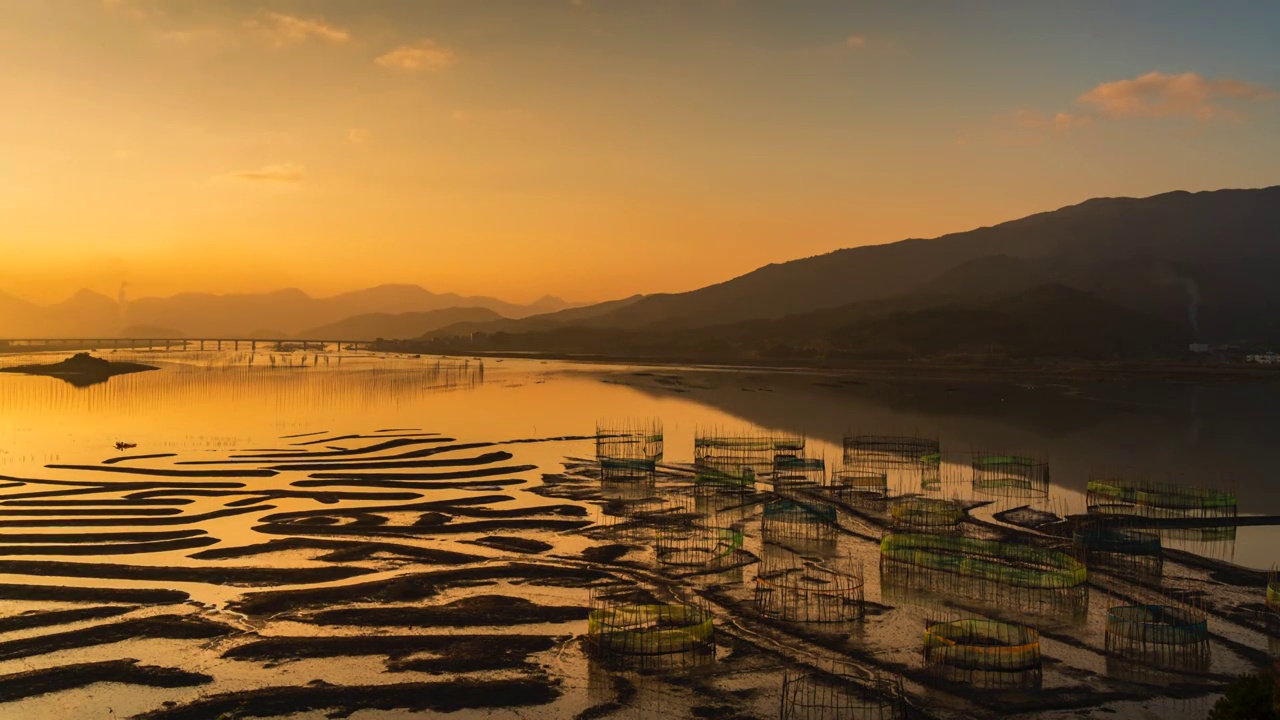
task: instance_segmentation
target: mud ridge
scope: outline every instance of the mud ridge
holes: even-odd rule
[[[158,666],[138,665],[137,659],[122,659],[101,662],[83,663],[0,676],[0,703],[106,682],[165,688],[189,687],[210,683],[214,679],[208,675]]]
[[[557,699],[560,693],[551,680],[541,678],[536,680],[427,682],[378,685],[344,686],[320,684],[303,687],[274,687],[212,696],[189,704],[154,711],[135,716],[133,720],[207,720],[225,715],[229,717],[261,717],[282,716],[314,710],[328,710],[331,718],[345,717],[360,709],[452,712],[465,709],[503,708],[545,705]]]

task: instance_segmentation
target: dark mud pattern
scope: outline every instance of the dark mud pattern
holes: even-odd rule
[[[540,635],[498,635],[442,634],[428,635],[349,637],[276,637],[254,641],[239,646],[222,655],[226,659],[276,663],[306,659],[369,656],[384,656],[389,659],[388,669],[396,671],[466,672],[515,668],[528,665],[527,656],[553,649],[557,639]],[[437,657],[402,659],[421,653],[430,653]]]
[[[430,598],[452,587],[486,582],[523,581],[556,585],[585,586],[610,576],[603,571],[580,568],[569,568],[521,563],[505,565],[446,570],[408,575],[391,579],[333,587],[298,590],[285,590],[249,594],[230,605],[231,609],[250,616],[268,615],[351,602],[374,603],[412,602]]]
[[[271,585],[317,583],[345,579],[372,572],[370,570],[356,567],[285,568],[232,567],[228,568],[206,567],[172,567],[26,560],[20,561],[0,561],[0,574],[53,576],[64,577],[158,580],[238,585]]]
[[[42,612],[30,612],[8,617],[0,618],[0,633],[66,624],[77,622],[118,616],[136,610],[137,606],[101,606],[66,610]]]
[[[99,662],[77,664],[0,676],[0,702],[4,702],[106,682],[165,688],[190,687],[209,683],[213,680],[212,676],[177,669],[154,666],[138,665],[134,658]]]
[[[229,635],[238,632],[234,627],[197,617],[180,615],[160,615],[60,633],[0,642],[0,660],[34,656],[65,650],[113,643],[140,638],[193,639],[207,639]]]
[[[329,562],[348,562],[368,559],[380,554],[414,559],[433,564],[450,565],[468,564],[484,560],[483,556],[471,555],[458,552],[391,543],[331,540],[300,537],[274,540],[249,546],[211,549],[195,553],[189,557],[205,560],[218,560],[242,558],[268,553],[298,550],[320,550],[326,552],[318,560]]]
[[[115,464],[125,462],[140,460],[158,459],[163,458],[176,457],[176,453],[155,453],[153,454],[147,454],[120,456],[109,458],[102,461],[103,464]]]
[[[588,609],[583,607],[542,606],[523,598],[500,595],[479,595],[461,599],[439,606],[415,607],[353,608],[322,611],[306,618],[317,625],[344,625],[398,627],[464,627],[480,625],[503,626],[537,623],[561,623],[587,619]]]
[[[509,552],[517,552],[527,554],[538,554],[553,550],[553,545],[537,540],[512,536],[501,536],[495,535],[465,542],[473,544]]]
[[[466,709],[526,707],[544,705],[554,701],[560,693],[549,680],[424,682],[365,686],[336,686],[327,684],[303,687],[276,687],[214,696],[189,704],[135,716],[135,720],[208,720],[225,714],[229,717],[261,717],[285,715],[315,710],[328,710],[331,718],[345,717],[359,709],[453,712]]]
[[[0,600],[63,602],[107,602],[132,603],[150,605],[165,605],[183,603],[190,599],[190,595],[183,591],[167,589],[125,588],[104,588],[18,584],[0,584]]]

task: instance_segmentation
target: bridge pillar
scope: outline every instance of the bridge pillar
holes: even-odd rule
[[[204,349],[204,340],[200,340],[199,343],[199,350],[203,351]]]
[[[256,353],[256,340],[252,340],[254,341],[251,341],[251,347],[250,345],[251,352]]]
[[[307,341],[304,340],[302,343],[302,349],[304,352],[308,350],[308,345]]]
[[[220,339],[216,341],[216,348],[219,352],[222,348],[222,342]]]

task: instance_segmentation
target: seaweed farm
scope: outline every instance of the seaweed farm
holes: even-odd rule
[[[821,405],[806,377],[507,360],[307,353],[272,355],[153,352],[123,355],[161,368],[84,388],[45,378],[0,375],[0,718],[219,718],[869,718],[1200,718],[1234,678],[1270,665],[1280,646],[1280,593],[1263,513],[1252,513],[1249,485],[1111,469],[1117,458],[1076,457],[1046,439],[993,430],[963,437],[938,414],[939,431],[857,395]]]

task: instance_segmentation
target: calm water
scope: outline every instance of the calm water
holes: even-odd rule
[[[641,367],[513,360],[226,352],[114,354],[163,368],[80,389],[53,378],[0,375],[0,474],[32,481],[5,491],[26,499],[6,502],[3,533],[43,532],[40,503],[78,503],[81,496],[44,494],[98,482],[85,506],[132,491],[102,484],[140,477],[100,472],[118,440],[138,444],[126,454],[174,454],[167,458],[109,466],[174,468],[237,467],[227,462],[257,454],[365,447],[381,438],[402,436],[421,443],[424,433],[440,433],[458,442],[449,459],[500,449],[511,456],[476,466],[517,468],[488,476],[510,483],[490,488],[484,478],[418,492],[435,503],[499,495],[491,505],[500,512],[542,514],[553,503],[569,504],[607,532],[506,531],[555,546],[538,562],[572,568],[584,549],[612,539],[598,503],[544,494],[543,473],[560,473],[566,458],[592,456],[597,421],[661,419],[667,463],[691,463],[696,431],[797,433],[808,437],[807,453],[838,465],[845,433],[937,435],[947,457],[941,495],[995,501],[977,515],[1028,504],[1058,513],[1084,511],[1083,491],[1091,470],[1129,466],[1190,481],[1234,485],[1243,513],[1280,514],[1280,502],[1269,489],[1280,417],[1268,410],[1280,394],[1275,388],[1165,386],[1107,383],[1031,385],[999,381],[898,381],[801,373]],[[341,566],[370,574],[315,583],[334,586],[403,576],[423,570],[423,564],[378,555],[335,564],[315,548],[220,560],[201,553],[263,544],[273,514],[318,514],[354,506],[409,528],[417,516],[392,507],[399,501],[363,498],[332,505],[315,496],[248,497],[275,491],[316,487],[310,469],[288,468],[274,459],[279,475],[235,478],[245,485],[231,493],[163,492],[151,516],[181,518],[233,512],[193,522],[209,544],[114,556],[72,557],[19,554],[26,559],[180,568],[264,568],[305,572]],[[377,657],[262,665],[228,660],[222,652],[248,638],[221,641],[138,640],[0,662],[0,674],[125,656],[198,670],[217,678],[214,686],[176,690],[102,684],[0,705],[0,717],[91,717],[106,706],[118,717],[213,693],[276,685],[303,685],[317,678],[340,684],[396,682]],[[1044,678],[1045,693],[1089,692],[1100,679],[1120,678],[1123,672],[1100,653],[1106,607],[1128,601],[1097,588],[1086,618],[1047,626],[1071,643],[1045,634],[1044,653],[1057,662]],[[1024,454],[1048,459],[1054,483],[1047,499],[991,498],[975,495],[962,460],[973,451]],[[233,607],[249,585],[178,579],[161,584],[189,593],[194,603],[182,611],[244,625],[245,634],[262,637],[347,632],[281,618],[245,619]],[[918,667],[921,625],[933,608],[906,604],[849,630],[848,641],[891,667]],[[544,658],[563,695],[549,712],[567,717],[610,696],[609,677],[570,642]],[[755,717],[775,717],[783,669],[775,660],[727,655],[716,662],[737,669],[716,679],[722,691],[766,688],[746,701]],[[1225,540],[1167,539],[1168,545],[1257,568],[1271,567],[1280,534],[1258,526]],[[450,589],[433,604],[498,591],[554,606],[587,605],[588,590],[501,581],[495,586]],[[1136,700],[1114,704],[1097,717],[1143,718],[1204,717],[1211,696],[1188,701]],[[474,545],[484,532],[455,535],[391,535],[400,546],[478,553],[489,566],[526,558]],[[1214,647],[1212,672],[1233,676],[1250,670],[1252,660],[1232,647],[1266,648],[1267,640],[1255,631],[1222,623],[1214,627],[1237,645]],[[842,541],[839,549],[866,569],[867,600],[898,605],[881,594],[874,538]],[[684,716],[696,702],[675,686],[639,690],[662,707],[645,717]],[[42,581],[92,587],[157,587],[157,581],[71,575]],[[797,551],[763,543],[751,516],[744,549],[765,560]],[[741,567],[720,581],[729,593],[748,597],[753,571]],[[582,635],[586,623],[484,630]],[[903,472],[891,478],[895,494],[922,492],[920,478]],[[956,708],[964,702],[910,682],[915,696]],[[794,646],[781,636],[754,639],[812,659],[813,646]],[[62,610],[58,603],[10,603],[6,613]],[[1178,570],[1165,578],[1183,586],[1203,583],[1202,572]],[[1253,589],[1231,589],[1222,602],[1256,605]],[[711,522],[740,519],[728,508],[710,510]],[[32,575],[0,574],[0,583],[32,583]],[[130,618],[175,611],[163,607],[131,611]],[[452,632],[447,628],[379,629],[383,632]],[[349,477],[335,484],[345,490],[370,490]],[[375,450],[367,460],[389,460],[398,450]],[[574,439],[521,444],[511,440],[578,436]],[[535,716],[537,710],[496,712],[495,717]],[[0,364],[56,359],[8,356]],[[357,717],[401,717],[364,710]],[[52,468],[48,465],[85,465],[96,469]],[[1072,709],[1050,717],[1077,717]]]
[[[405,427],[444,432],[463,441],[592,434],[597,420],[659,418],[665,424],[667,461],[691,463],[695,430],[793,432],[807,436],[810,454],[823,454],[832,468],[838,463],[845,433],[937,435],[945,451],[959,456],[975,450],[1029,455],[1049,460],[1053,483],[1049,500],[999,499],[987,512],[1025,504],[1060,512],[1083,512],[1083,491],[1091,471],[1132,467],[1184,482],[1234,486],[1242,514],[1280,515],[1280,493],[1273,492],[1273,473],[1280,464],[1280,389],[1272,386],[1204,386],[1106,382],[1029,384],[999,381],[898,381],[794,373],[636,367],[522,360],[412,358],[303,353],[120,353],[110,356],[162,365],[163,371],[117,377],[104,384],[78,389],[57,379],[0,374],[0,461],[7,475],[41,474],[46,463],[98,463],[119,439],[139,444],[136,452],[195,452],[278,444],[280,435],[327,430],[346,432]],[[1266,570],[1276,561],[1277,527],[1244,527],[1233,542],[1168,538],[1167,545]],[[591,453],[590,442],[527,449],[541,467],[551,467],[567,452]],[[3,365],[46,360],[39,356],[0,356]],[[894,488],[901,493],[920,490],[906,477]],[[971,493],[943,489],[944,494],[982,498]]]

